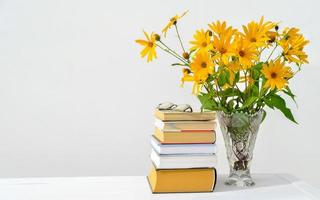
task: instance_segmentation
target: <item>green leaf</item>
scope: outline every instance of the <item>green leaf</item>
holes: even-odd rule
[[[226,82],[226,83],[230,84],[230,72],[228,70],[225,72],[226,76],[225,74]]]
[[[259,96],[259,90],[258,86],[254,84],[253,86],[252,84],[252,94],[251,92],[252,96]]]
[[[297,103],[295,99],[296,96],[292,93],[289,87],[287,87],[283,90],[282,90],[284,93],[290,97],[291,97],[291,98],[294,102],[296,105],[296,107],[298,107]]]
[[[246,108],[252,105],[252,104],[259,98],[255,96],[251,96],[247,99],[246,99],[244,103],[240,109],[241,110]]]
[[[213,75],[209,75],[206,81],[208,84],[212,82],[214,80],[214,76]]]
[[[224,86],[227,82],[227,78],[226,73],[222,72],[219,74],[218,80],[218,84],[220,87]]]
[[[271,104],[269,100],[265,100],[266,105],[270,108],[274,110],[274,106]]]
[[[222,97],[229,97],[234,96],[233,93],[233,92],[232,88],[227,88],[226,90],[220,91],[219,91],[218,95]]]
[[[282,112],[288,119],[297,124],[298,124],[294,118],[292,113],[290,109],[288,108],[287,108],[285,100],[283,98],[276,94],[273,94],[271,97],[266,100],[265,101],[266,105],[273,109],[276,108]]]
[[[227,104],[229,110],[232,110],[234,106],[234,101],[232,98]]]
[[[175,63],[171,64],[171,66],[188,66],[186,64],[178,63]]]
[[[222,107],[218,105],[218,103],[213,99],[215,98],[212,98],[210,94],[204,94],[202,95],[198,95],[198,99],[199,99],[202,105],[201,110],[205,110],[204,109],[213,111],[222,110],[220,111],[228,112],[227,108],[226,107]]]
[[[260,76],[260,71],[255,69],[251,70],[251,76],[254,80],[258,80]]]
[[[198,95],[198,99],[199,99],[202,105],[202,109],[212,110],[216,110],[217,104],[214,100],[215,99],[211,98],[210,94],[201,94],[203,95]]]
[[[244,129],[248,129],[248,127],[250,124],[250,120],[247,114],[243,113],[234,113],[232,117],[231,118],[231,123],[233,127],[239,130]],[[238,133],[243,134],[243,131],[237,131]]]
[[[238,73],[235,73],[235,76],[233,84],[237,84],[235,83],[239,82],[240,78],[240,72],[236,72]]]
[[[225,97],[236,97],[241,96],[241,92],[236,88],[227,88],[227,89],[220,91],[217,92],[217,96],[222,97],[222,98]]]
[[[258,63],[251,68],[252,69],[260,71],[262,69],[263,63],[264,62],[259,62],[261,63]]]
[[[189,55],[190,55],[196,51],[196,49],[194,49],[190,51]]]

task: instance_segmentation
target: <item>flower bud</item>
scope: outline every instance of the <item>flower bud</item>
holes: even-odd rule
[[[183,54],[183,58],[188,59],[189,59],[189,53],[185,52]]]
[[[160,41],[161,38],[160,35],[156,34],[154,34],[154,38],[156,41]]]
[[[176,17],[172,17],[170,20],[170,22],[174,25],[178,24],[177,23],[177,18]]]
[[[270,43],[276,42],[275,41],[277,36],[277,32],[271,31],[269,31],[266,33],[269,38],[267,42]]]
[[[191,70],[187,68],[183,68],[183,74],[190,74],[191,72]]]

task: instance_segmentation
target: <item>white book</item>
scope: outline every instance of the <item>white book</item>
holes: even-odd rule
[[[217,148],[216,144],[161,144],[156,138],[152,136],[151,139],[151,145],[155,151],[159,154],[213,154],[217,153]]]
[[[201,121],[161,121],[161,120],[156,118],[155,121],[155,126],[159,129],[165,131],[169,131],[178,132],[182,130],[185,131],[204,131],[215,130],[216,126],[216,122],[215,120]]]
[[[178,169],[199,168],[216,168],[217,166],[217,160],[216,155],[212,154],[186,154],[164,155],[160,155],[153,150],[152,149],[151,155],[151,159],[153,163],[157,169]]]

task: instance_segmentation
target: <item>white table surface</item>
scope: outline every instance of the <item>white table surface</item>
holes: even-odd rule
[[[214,192],[210,193],[191,193],[169,194],[152,194],[145,176],[120,176],[98,177],[74,177],[40,178],[0,179],[0,200],[128,200],[132,199],[137,200],[188,200],[204,200],[213,199],[218,200],[222,199],[227,200],[244,199],[248,200],[267,199],[279,199],[283,200],[288,199],[293,200],[320,199],[320,191],[312,186],[289,175],[277,174],[257,174],[252,176],[256,182],[256,186],[249,188],[241,188],[226,186],[223,184],[224,176],[218,177],[218,181]]]

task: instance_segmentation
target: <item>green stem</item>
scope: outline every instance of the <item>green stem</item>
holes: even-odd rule
[[[236,88],[240,91],[241,91],[237,84],[235,84]],[[242,100],[244,104],[244,100],[242,96],[239,97],[242,99]]]
[[[172,55],[176,58],[182,62],[187,66],[189,66],[189,64],[184,61],[184,60],[177,56],[169,50],[164,48],[158,44],[156,44],[159,48],[168,53]]]
[[[259,53],[258,57],[258,61],[260,61],[260,59],[262,52],[268,47],[264,47],[264,49],[263,47]]]
[[[221,97],[219,95],[219,90],[222,91],[220,87],[216,84],[216,90],[218,94],[217,96],[219,100],[221,106],[222,101]]]
[[[292,78],[294,76],[299,72],[301,71],[301,70],[300,66],[297,71],[292,74],[294,75],[290,78],[288,80]]]
[[[175,28],[179,41],[182,48],[183,52],[186,52],[181,39],[178,29],[177,24],[173,25],[175,26]]]
[[[203,85],[205,88],[208,94],[209,92],[210,94],[210,91],[208,87],[207,88],[206,84],[203,84]]]
[[[265,89],[263,86],[263,82],[261,88],[261,89],[259,93],[259,96],[257,102],[260,104],[257,106],[257,110],[261,109],[264,105],[264,103],[263,103],[265,95],[268,91],[268,89]],[[262,103],[259,103],[260,102]]]
[[[275,45],[275,46],[268,57],[266,61],[267,62],[268,62],[275,50],[278,46],[278,44]]]
[[[280,59],[282,55],[281,54],[274,59],[275,61],[279,59],[279,57]]]
[[[247,89],[247,73],[246,69],[244,73],[245,77],[245,90],[244,91],[248,90]]]
[[[184,63],[187,64],[189,63],[177,53],[165,44],[161,41],[159,41],[162,45],[168,49],[171,53],[176,55],[176,57],[178,57],[182,60],[183,60]]]

